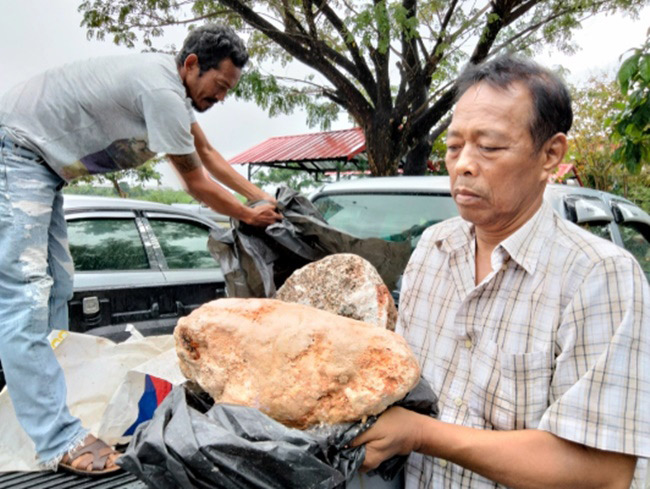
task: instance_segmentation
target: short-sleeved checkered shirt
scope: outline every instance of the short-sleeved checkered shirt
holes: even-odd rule
[[[496,247],[491,256],[492,271],[479,285],[475,285],[475,241],[474,226],[458,217],[438,224],[426,230],[405,271],[397,331],[404,336],[419,359],[422,373],[440,397],[440,421],[493,430],[542,429],[569,440],[595,448],[639,455],[633,488],[645,474],[646,458],[650,456],[650,289],[638,263],[624,250],[560,218],[546,201],[532,219]],[[490,488],[503,487],[453,463],[414,453],[409,458],[406,488]]]

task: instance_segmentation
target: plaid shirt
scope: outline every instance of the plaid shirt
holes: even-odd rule
[[[586,446],[650,457],[650,288],[638,264],[630,254],[610,242],[603,240],[560,218],[546,201],[532,219],[496,247],[491,256],[492,271],[479,285],[475,285],[475,238],[473,225],[457,217],[427,229],[411,258],[404,275],[397,331],[405,337],[421,363],[422,372],[440,398],[440,421],[493,430],[540,429]],[[488,488],[503,487],[479,475],[447,461],[413,453],[408,461],[406,488]],[[634,488],[645,475],[646,458],[638,459]]]

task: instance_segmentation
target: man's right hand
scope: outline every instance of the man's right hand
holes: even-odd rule
[[[282,219],[282,215],[276,211],[274,204],[263,204],[255,207],[247,208],[250,212],[247,217],[241,219],[247,224],[255,226],[265,227]]]

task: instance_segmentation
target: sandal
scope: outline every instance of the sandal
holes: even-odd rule
[[[96,438],[92,435],[88,435],[81,446],[69,452],[64,456],[58,466],[64,470],[76,474],[86,476],[102,476],[122,470],[122,468],[116,465],[109,467],[107,465],[110,456],[119,453],[113,449],[104,442]],[[92,458],[88,460],[84,468],[79,460],[84,454],[91,454]]]

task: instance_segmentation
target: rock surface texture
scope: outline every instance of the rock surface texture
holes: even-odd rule
[[[394,330],[397,317],[397,311],[392,296],[375,268],[366,260],[355,254],[334,254],[300,268],[289,277],[274,297],[279,300],[307,305],[339,315],[373,324],[387,329]]]
[[[330,424],[360,420],[369,415],[379,414],[394,402],[404,397],[419,381],[419,365],[403,338],[393,332],[306,306],[269,299],[233,299],[216,300],[202,306],[179,321],[174,333],[181,370],[186,377],[196,382],[217,401],[254,407],[287,426],[302,429],[323,423]]]

